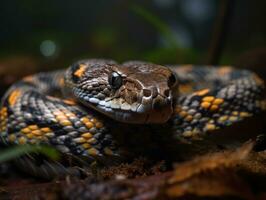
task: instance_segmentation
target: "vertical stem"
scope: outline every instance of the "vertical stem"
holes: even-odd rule
[[[235,1],[236,0],[220,0],[219,12],[214,23],[213,34],[212,33],[210,44],[208,49],[208,53],[206,61],[206,64],[211,65],[218,65],[221,57],[222,51],[225,45],[226,35],[229,31],[229,29],[230,21],[232,17],[232,13]]]

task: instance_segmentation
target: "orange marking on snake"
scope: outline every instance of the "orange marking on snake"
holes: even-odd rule
[[[20,96],[21,95],[21,91],[18,89],[14,89],[16,90],[13,90],[9,96],[8,101],[11,106],[14,106],[16,104],[17,100]]]
[[[194,93],[196,95],[203,96],[209,93],[210,90],[208,89],[205,89],[197,91]]]
[[[7,117],[7,107],[2,107],[0,111],[0,117],[4,118]]]
[[[27,76],[22,79],[23,81],[27,82],[32,83],[34,79],[32,75],[28,76]]]
[[[232,67],[230,66],[222,66],[221,68],[217,70],[217,71],[220,76],[224,76],[232,72]]]
[[[182,84],[179,86],[179,90],[182,94],[186,94],[192,92],[193,90],[193,84],[191,83],[187,84]]]
[[[80,78],[84,73],[86,68],[86,65],[82,64],[80,64],[79,69],[77,69],[74,73],[74,75]]]
[[[255,81],[258,85],[264,85],[264,81],[258,76],[255,74],[254,73],[253,77]]]
[[[63,99],[63,102],[69,105],[76,105],[76,103],[74,101],[69,99],[65,99],[64,101]]]
[[[64,78],[60,78],[58,81],[59,85],[62,87],[63,87],[65,83]]]
[[[2,107],[0,111],[0,132],[4,133],[6,131],[7,125],[8,114],[7,111],[7,107]]]

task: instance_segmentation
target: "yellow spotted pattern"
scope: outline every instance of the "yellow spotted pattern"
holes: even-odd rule
[[[7,107],[2,107],[0,111],[0,131],[2,134],[6,134],[5,133],[7,126],[8,113],[7,112]]]
[[[219,128],[219,124],[227,124],[235,122],[242,118],[251,116],[252,114],[247,112],[233,111],[224,115],[220,116],[219,111],[223,111],[220,106],[224,103],[224,99],[218,98],[210,95],[210,89],[204,89],[194,92],[194,94],[202,98],[199,102],[200,108],[206,109],[204,111],[195,109],[195,110],[185,107],[176,107],[175,111],[189,127],[187,127],[183,133],[184,137],[198,137],[202,131],[212,131]],[[52,130],[48,127],[40,127],[37,125],[30,125],[21,129],[19,133],[10,133],[7,137],[8,141],[10,142],[22,144],[31,143],[33,144],[38,141],[45,141],[49,138],[55,136]],[[103,127],[103,123],[97,119],[90,116],[87,116],[80,119],[84,125],[88,130],[83,131],[78,137],[73,139],[77,145],[81,146],[86,150],[89,155],[95,156],[100,153],[95,147],[95,143],[97,143],[97,139],[93,135],[91,128],[95,128],[99,129]],[[66,109],[62,109],[60,108],[52,112],[55,117],[57,123],[63,126],[74,126],[74,125],[69,118],[73,117],[77,118],[76,114]],[[7,107],[0,108],[0,130],[2,133],[6,131],[7,120],[8,118]],[[14,106],[19,100],[22,90],[16,89],[11,92],[7,100],[10,106]],[[179,89],[183,94],[192,92],[194,87],[193,83],[181,84]],[[83,76],[86,70],[86,65],[80,64],[78,69],[74,73],[75,76],[79,78]],[[231,67],[223,67],[218,70],[218,74],[222,76],[226,75],[232,71]],[[266,110],[266,101],[258,100],[256,106],[265,110]],[[106,146],[101,153],[103,153],[107,155],[113,155],[113,151]],[[66,99],[62,101],[68,105],[76,105],[76,102],[70,99]],[[216,115],[212,120],[210,116],[204,117],[205,111],[209,111]],[[23,79],[25,82],[33,82],[35,81],[33,76],[29,76]],[[63,87],[64,83],[64,79],[62,78],[57,80],[59,85]],[[260,78],[254,77],[258,85],[263,83]],[[203,126],[193,127],[193,124],[202,123]],[[189,68],[186,65],[186,72],[193,70],[193,67]],[[199,122],[199,120],[205,117],[205,121]],[[193,117],[197,114],[197,117]]]
[[[12,143],[15,142],[15,141],[17,138],[15,134],[9,134],[8,137],[8,141]]]
[[[63,126],[72,126],[72,122],[69,119],[69,117],[76,117],[76,115],[72,112],[66,109],[61,109],[63,110],[57,110],[53,111],[53,113],[57,122]]]
[[[103,123],[99,121],[95,118],[91,118],[91,119],[87,117],[83,117],[82,119],[81,117],[81,123],[82,121],[84,125],[89,129],[93,127],[95,127],[99,129],[103,127]]]
[[[90,154],[88,155],[95,156],[99,154],[99,151],[95,148],[91,147],[93,148],[90,148],[86,151]]]
[[[112,150],[110,148],[106,147],[104,149],[104,154],[107,155],[113,155],[114,154]]]
[[[193,116],[191,115],[187,115],[184,120],[188,122],[192,121],[193,120]]]
[[[19,143],[22,144],[23,144],[24,141],[30,140],[37,141],[35,140],[45,141],[54,136],[54,134],[52,130],[48,127],[40,127],[37,125],[30,125],[26,127],[21,129],[20,132],[21,133],[24,135],[18,139]],[[23,138],[25,139],[20,139]]]
[[[247,112],[240,112],[240,115],[239,113],[240,117],[245,118],[245,117],[249,117],[253,114],[251,114]]]
[[[218,121],[219,123],[223,123],[227,121],[229,116],[228,115],[224,115],[220,117],[219,116]]]
[[[93,143],[94,145],[97,141],[96,138],[93,137],[93,134],[88,131],[82,134],[77,138],[74,139],[75,142],[80,145],[85,149],[86,149],[87,153],[92,156],[95,156],[99,154],[99,151],[93,147]],[[87,129],[94,127],[98,129],[102,128],[104,124],[95,118],[91,118],[88,116],[81,118],[81,122],[84,124]],[[112,150],[108,149],[106,149],[105,148],[104,153],[109,155],[113,154]]]
[[[262,100],[255,103],[259,105],[257,106],[263,110],[266,110],[266,100]]]
[[[202,132],[199,128],[195,127],[191,130],[189,131],[184,131],[182,135],[184,136],[182,137],[189,138],[194,138],[194,139],[198,138],[200,133]]]
[[[65,82],[64,78],[60,78],[58,81],[59,84],[63,89]]]
[[[215,124],[211,123],[207,123],[204,128],[205,131],[212,131],[216,129],[216,128]]]
[[[94,137],[93,139],[93,134],[89,132],[85,132],[87,133],[83,133],[80,137],[74,139],[75,142],[83,147],[89,154],[90,155],[94,156],[98,154],[99,153],[98,150],[93,147],[93,143],[94,145],[97,141]]]
[[[216,98],[213,96],[206,96],[202,98],[201,107],[205,109],[209,109],[210,111],[214,111],[213,112],[218,110],[220,105],[224,102],[224,100],[220,98]]]
[[[203,130],[200,130],[196,127],[191,126],[192,130],[185,131],[181,134],[185,137],[188,138],[194,137],[192,138],[197,138],[199,134],[203,131],[206,132],[210,132],[215,130],[219,128],[219,124],[227,124],[229,125],[240,120],[241,119],[251,116],[251,114],[247,112],[241,112],[234,110],[228,115],[223,115],[218,118],[216,123],[214,119],[209,119],[206,123],[203,128]],[[224,102],[224,99],[220,98],[216,98],[215,96],[208,95],[209,91],[209,89],[204,89],[194,93],[194,95],[202,96],[201,102],[200,103],[200,107],[204,109],[214,113],[219,112],[219,110]],[[182,107],[178,106],[175,109],[175,113],[179,115],[183,120],[187,122],[192,122],[190,121],[194,120],[194,116],[189,114],[190,113],[186,110],[182,109]],[[266,107],[266,102],[262,103],[262,101],[260,101],[257,106],[261,108],[265,105],[265,109]]]

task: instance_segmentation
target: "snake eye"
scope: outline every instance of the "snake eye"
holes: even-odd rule
[[[176,76],[172,73],[168,79],[168,87],[172,87],[176,82],[177,81]]]
[[[113,72],[109,75],[108,80],[108,81],[112,88],[117,89],[122,85],[122,78],[117,72]]]

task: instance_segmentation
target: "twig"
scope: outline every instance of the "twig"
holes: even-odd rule
[[[221,0],[221,2],[219,8],[219,12],[216,19],[214,23],[213,33],[212,35],[207,57],[206,64],[212,65],[216,65],[219,63],[223,48],[224,48],[226,40],[226,35],[229,31],[229,27],[232,16],[233,9],[235,1],[236,0]]]

